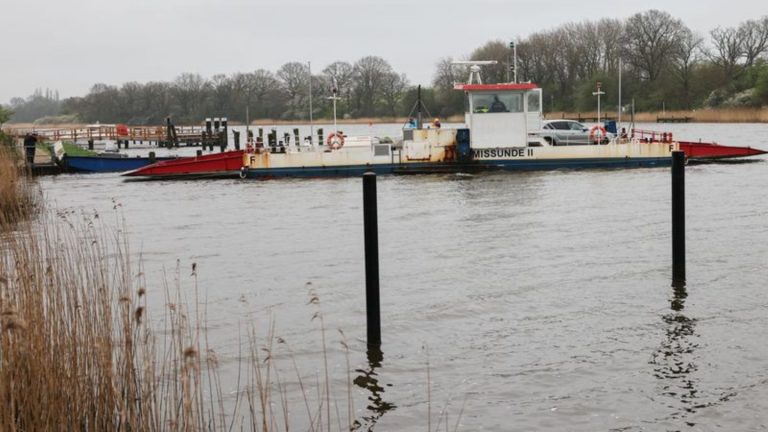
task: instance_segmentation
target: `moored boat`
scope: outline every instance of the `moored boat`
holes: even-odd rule
[[[156,157],[152,154],[146,157],[137,156],[132,157],[122,154],[109,154],[75,155],[67,154],[61,142],[54,143],[54,156],[57,163],[66,171],[73,172],[96,173],[119,172],[133,170],[152,164],[158,161],[174,159],[176,157]]]

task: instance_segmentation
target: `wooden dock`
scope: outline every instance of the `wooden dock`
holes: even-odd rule
[[[41,141],[66,141],[78,144],[93,143],[93,141],[113,141],[128,146],[129,143],[163,146],[170,144],[177,146],[219,146],[222,140],[226,141],[226,136],[221,135],[227,133],[226,123],[222,123],[222,128],[219,128],[219,121],[215,122],[215,131],[210,123],[203,126],[174,126],[170,123],[164,126],[132,126],[117,124],[100,124],[57,128],[49,127],[4,128],[6,133],[17,138],[22,138],[28,133],[36,133]]]
[[[692,117],[682,116],[683,117],[671,116],[667,117],[657,116],[657,120],[656,118],[657,123],[689,123],[692,119]]]

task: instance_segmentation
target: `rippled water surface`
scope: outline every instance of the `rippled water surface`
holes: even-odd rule
[[[218,353],[225,386],[234,386],[241,344],[245,350],[249,327],[263,336],[271,318],[304,373],[322,374],[322,346],[316,305],[308,304],[310,288],[320,297],[336,397],[345,404],[348,390],[345,359],[337,330],[342,328],[351,349],[352,377],[378,379],[377,400],[365,386],[352,385],[356,416],[363,423],[377,422],[375,430],[425,430],[445,410],[452,431],[463,409],[459,430],[760,430],[768,428],[768,315],[768,158],[752,163],[687,166],[687,289],[671,289],[670,180],[669,168],[382,177],[378,179],[383,358],[372,376],[365,352],[365,301],[361,182],[359,178],[260,181],[126,182],[116,175],[64,175],[42,179],[43,189],[58,207],[112,214],[115,200],[127,222],[133,252],[142,254],[153,307],[162,308],[162,277],[172,279],[179,259],[181,287],[191,289],[190,265],[197,262],[199,291],[207,304],[209,340]],[[667,126],[681,139],[706,140],[768,148],[768,125],[686,125]],[[371,127],[378,135],[397,135],[398,124]],[[306,412],[292,412],[299,430],[306,424]],[[348,134],[367,133],[367,126],[351,126]],[[282,373],[293,386],[291,364]],[[299,400],[299,391],[292,387],[289,398]]]

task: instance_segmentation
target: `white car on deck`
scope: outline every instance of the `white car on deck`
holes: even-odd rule
[[[561,119],[562,120],[544,120],[541,131],[534,134],[541,137],[552,145],[576,145],[605,144],[615,138],[615,135],[609,132],[605,132],[605,129],[598,125],[591,128],[577,121]]]

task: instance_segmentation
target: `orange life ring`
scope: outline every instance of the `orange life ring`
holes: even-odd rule
[[[334,132],[329,134],[327,138],[326,143],[332,150],[337,150],[341,148],[344,144],[344,135],[340,132]]]
[[[607,131],[603,126],[599,125],[594,125],[590,130],[589,137],[591,142],[599,144],[607,137]],[[599,131],[599,136],[597,135]]]

